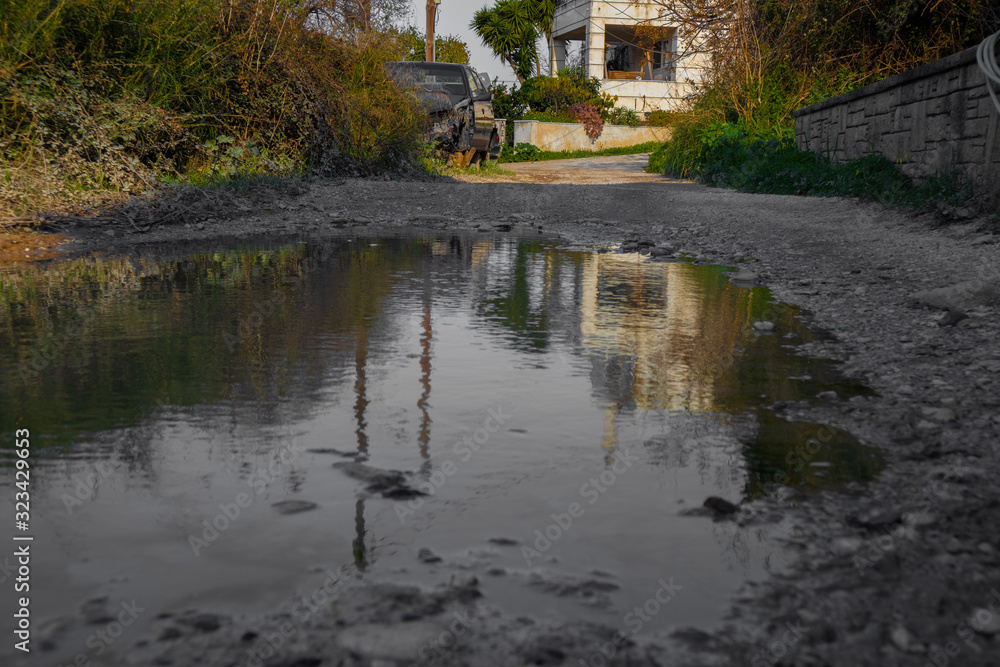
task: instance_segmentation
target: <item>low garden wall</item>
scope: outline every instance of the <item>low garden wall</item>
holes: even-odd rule
[[[1000,139],[990,137],[995,146],[989,152],[987,142],[991,118],[997,114],[986,87],[986,78],[976,63],[976,49],[972,48],[848,93],[794,111],[797,148],[828,156],[835,162],[847,161],[871,153],[879,153],[898,163],[909,176],[919,177],[956,169],[996,196],[1000,185]]]
[[[601,150],[607,148],[631,146],[653,141],[662,142],[669,140],[673,128],[644,126],[636,127],[605,124],[602,133],[595,141],[586,134],[584,125],[572,123],[553,123],[528,120],[526,121],[514,121],[514,144],[529,143],[545,151]]]

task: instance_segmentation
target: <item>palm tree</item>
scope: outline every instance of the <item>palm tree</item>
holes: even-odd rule
[[[529,0],[533,6],[535,22],[540,32],[545,35],[549,46],[550,63],[555,63],[555,47],[552,32],[556,0]],[[552,71],[550,76],[556,76],[558,72]]]
[[[511,66],[521,83],[530,76],[533,65],[537,67],[538,61],[535,43],[538,38],[536,0],[499,0],[493,8],[481,8],[474,16],[471,26],[485,46],[489,48],[505,63]]]

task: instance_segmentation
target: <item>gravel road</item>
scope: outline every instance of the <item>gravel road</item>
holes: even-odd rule
[[[609,629],[559,626],[506,617],[484,604],[474,604],[469,629],[455,633],[456,648],[434,654],[437,665],[900,665],[1000,665],[1000,395],[1000,256],[995,217],[941,227],[929,216],[917,216],[847,200],[743,194],[643,173],[644,156],[506,165],[515,176],[485,179],[311,181],[279,196],[260,191],[243,201],[244,212],[138,234],[106,228],[69,230],[83,248],[123,253],[152,244],[269,233],[302,236],[390,232],[406,229],[473,229],[485,234],[555,234],[571,245],[600,245],[622,250],[691,255],[711,264],[738,265],[783,301],[802,306],[833,337],[809,344],[809,353],[841,360],[843,371],[874,388],[876,396],[819,400],[774,406],[782,417],[839,426],[883,450],[888,466],[873,483],[806,496],[787,491],[743,506],[733,520],[763,525],[779,517],[797,526],[788,544],[799,556],[792,565],[738,592],[725,628],[709,633],[693,628],[610,648],[610,659],[593,652]],[[475,598],[475,583],[457,575],[451,588],[433,591],[352,584],[288,646],[282,664],[401,665],[451,620],[451,608]],[[133,652],[134,664],[246,664],[247,620],[222,619],[209,633],[177,618],[162,620],[172,628]],[[276,632],[282,616],[253,620],[254,633]],[[965,283],[943,295],[915,293]]]

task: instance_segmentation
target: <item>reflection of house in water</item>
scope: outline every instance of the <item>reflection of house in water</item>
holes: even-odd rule
[[[620,97],[617,105],[641,112],[675,109],[684,97],[692,91],[691,81],[701,81],[706,55],[692,53],[694,49],[676,25],[661,16],[662,3],[644,0],[557,0],[552,36],[554,42],[552,70],[556,71],[566,65],[567,49],[570,42],[581,42],[588,76],[601,79],[603,92]]]
[[[624,410],[682,410],[690,412],[721,412],[726,408],[719,396],[719,385],[734,382],[736,358],[751,321],[751,294],[725,289],[725,280],[686,264],[662,264],[639,261],[635,255],[596,254],[584,270],[581,331],[583,346],[590,351],[594,369],[591,376],[596,391],[608,400],[604,444],[609,450],[615,446],[615,417]]]

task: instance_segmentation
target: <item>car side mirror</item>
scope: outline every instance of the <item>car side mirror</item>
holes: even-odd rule
[[[483,73],[479,75],[484,88],[487,90],[492,86],[492,81],[488,74]]]

